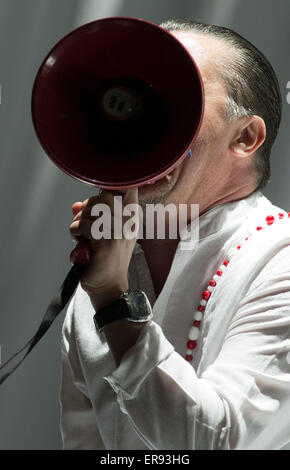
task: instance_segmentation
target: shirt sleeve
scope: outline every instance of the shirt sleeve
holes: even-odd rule
[[[268,264],[266,272],[257,278],[254,286],[239,304],[227,331],[221,350],[214,362],[198,377],[192,366],[177,353],[165,337],[160,327],[152,320],[142,331],[136,344],[125,353],[119,366],[113,373],[104,377],[114,390],[121,410],[127,415],[141,439],[152,449],[185,450],[222,449],[279,448],[290,440],[289,421],[284,417],[289,416],[290,374],[290,268],[283,271],[271,269],[278,264],[274,257]],[[285,420],[277,423],[277,412]],[[277,431],[273,432],[273,422],[279,425]]]
[[[74,307],[74,297],[68,308],[62,333],[61,348],[62,359],[61,364],[61,375],[60,406],[61,410],[60,427],[64,450],[75,450],[79,449],[86,450],[104,450],[105,448],[98,429],[96,421],[96,416],[90,399],[84,386],[85,380],[83,376],[81,367],[76,349],[76,343],[74,337],[74,329],[72,319],[72,315]]]

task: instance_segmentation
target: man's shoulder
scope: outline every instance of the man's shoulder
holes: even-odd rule
[[[255,204],[242,225],[241,229],[248,233],[250,235],[255,235],[252,240],[256,240],[260,245],[259,239],[261,238],[256,234],[263,235],[263,239],[268,239],[273,242],[285,239],[286,242],[288,235],[290,238],[290,213],[285,209],[276,205],[261,192],[257,190]]]

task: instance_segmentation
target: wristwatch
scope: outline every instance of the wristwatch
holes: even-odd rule
[[[119,320],[126,320],[130,322],[145,322],[153,317],[151,305],[145,293],[141,290],[128,290],[123,293],[119,299],[104,307],[98,310],[94,316],[94,323],[99,333],[109,324]]]

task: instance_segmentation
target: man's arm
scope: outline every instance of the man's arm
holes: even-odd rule
[[[126,321],[116,321],[106,326],[103,330],[108,345],[114,358],[116,365],[119,366],[123,354],[131,348],[136,342],[141,332],[148,322],[140,323],[134,323]],[[94,298],[93,294],[90,298],[95,311],[107,305],[120,298],[120,295],[128,289],[128,284],[125,284],[122,292],[119,288],[109,291],[107,291]]]
[[[133,346],[134,346],[140,334],[148,322],[145,322],[140,324],[136,323],[132,323],[120,321],[117,321],[106,326],[103,330],[109,347],[113,355],[117,367],[119,366],[122,358],[125,353]]]
[[[86,271],[85,275],[82,279],[82,286],[87,292],[96,311],[106,305],[108,305],[119,298],[121,294],[128,289],[128,282],[127,278],[128,268],[133,250],[136,242],[136,237],[129,239],[114,239],[112,234],[110,239],[102,240],[95,240],[92,234],[94,219],[92,215],[92,210],[95,204],[105,204],[111,208],[112,220],[104,230],[108,232],[112,230],[114,226],[113,197],[112,193],[105,193],[100,196],[95,197],[87,200],[82,203],[74,203],[73,208],[74,220],[70,227],[71,235],[77,239],[78,236],[84,236],[90,241],[91,251],[92,249],[90,264]],[[135,344],[137,339],[145,324],[132,324],[128,322],[119,325],[120,321],[105,327],[104,331],[107,341],[115,360],[117,366],[119,366],[122,355]],[[124,196],[123,204],[137,204],[138,200],[136,187],[127,191]],[[122,326],[122,335],[119,334],[119,326]]]

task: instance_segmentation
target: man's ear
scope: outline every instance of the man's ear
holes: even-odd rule
[[[242,118],[239,127],[236,132],[235,136],[230,145],[230,148],[233,154],[238,157],[248,157],[254,153],[263,143],[266,137],[266,126],[264,120],[260,116],[254,115],[246,119],[246,121]]]

